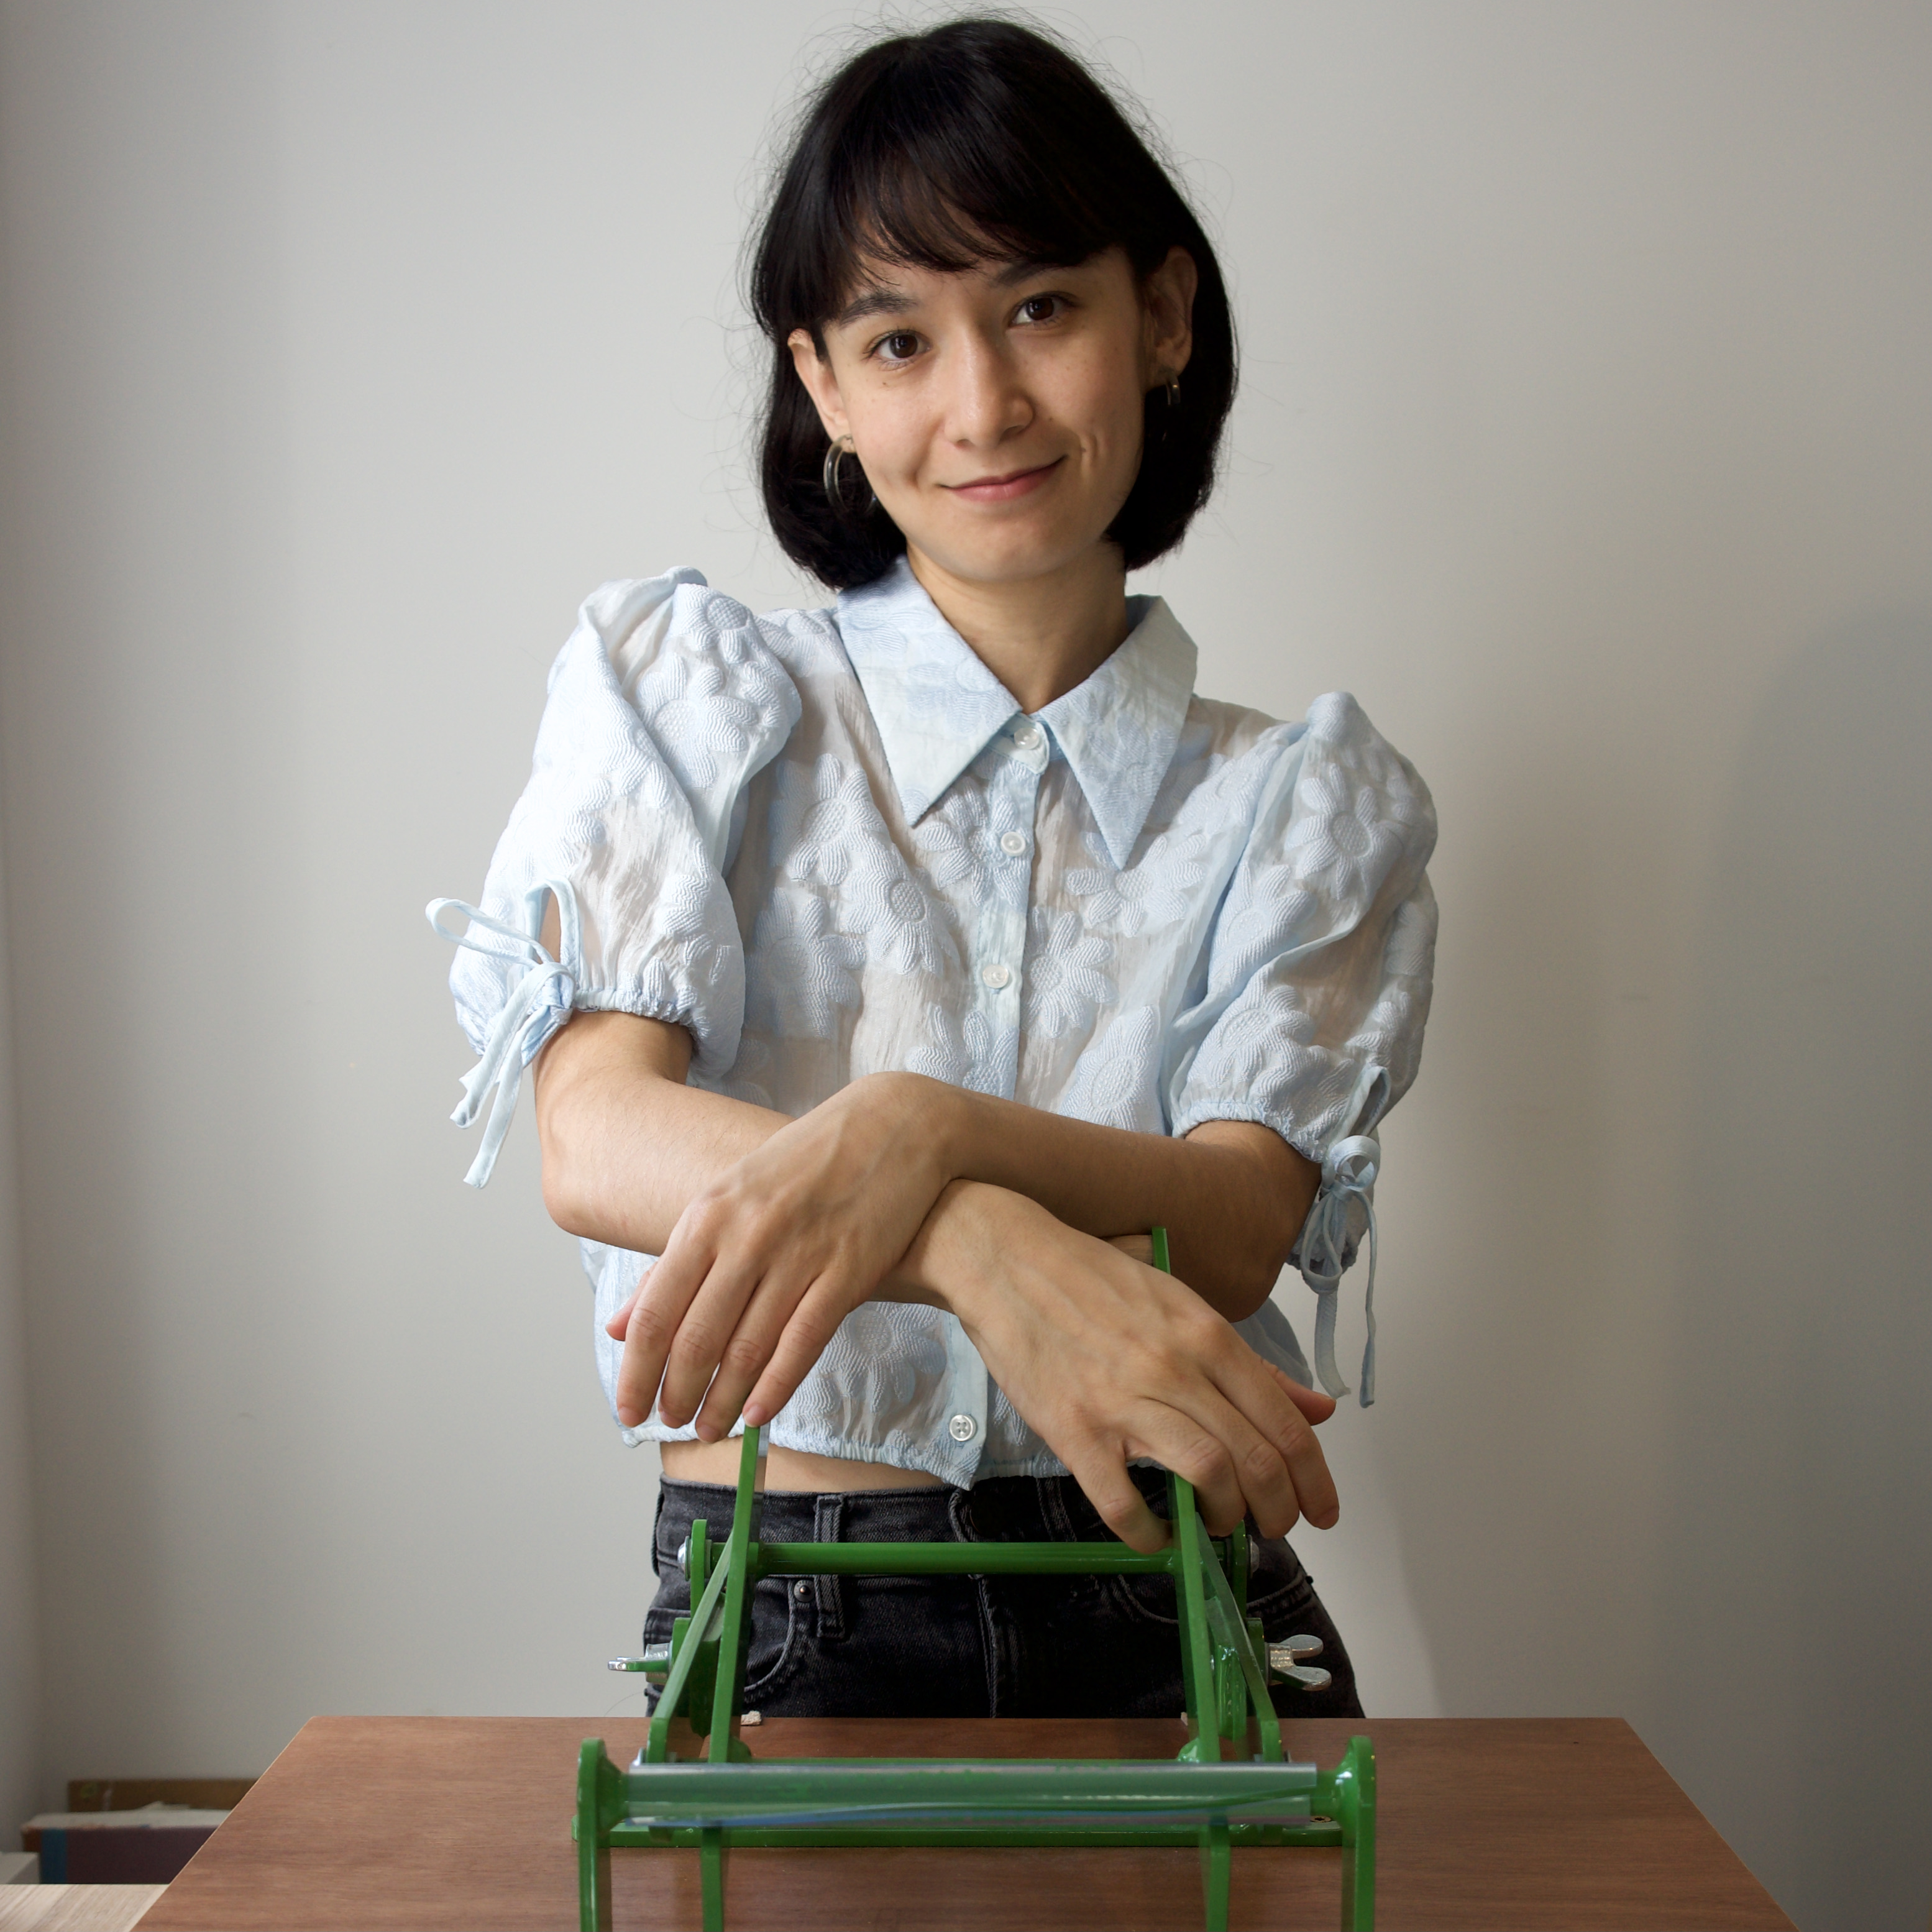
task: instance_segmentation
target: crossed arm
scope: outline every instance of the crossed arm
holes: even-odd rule
[[[566,1231],[661,1258],[611,1327],[626,1342],[616,1394],[620,1420],[634,1426],[650,1412],[716,1440],[742,1414],[754,1426],[782,1408],[850,1310],[869,1298],[926,1302],[955,1313],[1017,1408],[1066,1465],[1112,1528],[1138,1548],[1158,1548],[1166,1535],[1126,1472],[1130,1459],[1150,1456],[1196,1483],[1210,1526],[1221,1532],[1250,1512],[1264,1534],[1281,1534],[1301,1515],[1324,1527],[1338,1515],[1334,1487],[1311,1427],[1333,1412],[1329,1398],[1300,1388],[1251,1351],[1230,1327],[1265,1300],[1312,1202],[1318,1173],[1268,1128],[1244,1122],[1208,1123],[1183,1139],[1104,1128],[905,1073],[864,1077],[797,1119],[685,1085],[691,1042],[682,1028],[621,1014],[581,1014],[553,1040],[537,1064],[536,1094],[547,1208]],[[1173,1277],[1146,1264],[1148,1229],[1168,1228]]]

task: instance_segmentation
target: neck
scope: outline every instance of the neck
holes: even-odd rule
[[[947,621],[1028,712],[1034,712],[1087,680],[1128,634],[1124,568],[1117,548],[1098,542],[1075,561],[1042,577],[1012,582],[988,582],[958,578],[910,545],[908,557],[914,575]]]

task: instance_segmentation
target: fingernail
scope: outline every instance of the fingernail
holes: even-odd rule
[[[767,1418],[766,1412],[761,1405],[753,1402],[746,1402],[742,1412],[743,1420],[748,1427],[761,1426]]]

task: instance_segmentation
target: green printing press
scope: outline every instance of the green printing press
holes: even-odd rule
[[[644,1750],[621,1772],[595,1738],[580,1748],[576,1820],[581,1932],[612,1932],[610,1849],[685,1847],[700,1852],[704,1932],[724,1932],[725,1852],[733,1846],[1199,1846],[1208,1932],[1226,1932],[1232,1848],[1262,1845],[1342,1848],[1342,1932],[1373,1932],[1375,1764],[1370,1739],[1357,1736],[1332,1772],[1286,1759],[1268,1686],[1275,1682],[1318,1688],[1328,1676],[1302,1661],[1320,1647],[1310,1639],[1270,1646],[1246,1612],[1247,1536],[1240,1526],[1225,1541],[1208,1536],[1187,1481],[1168,1475],[1172,1540],[1163,1551],[1144,1556],[1119,1543],[787,1544],[759,1540],[765,1432],[746,1431],[731,1531],[720,1545],[696,1522],[686,1553],[694,1609],[676,1622],[668,1654],[616,1661],[611,1668],[642,1671],[662,1684]],[[753,1587],[761,1576],[938,1574],[1168,1574],[1174,1581],[1190,1739],[1173,1760],[754,1759],[740,1735]],[[1155,1232],[1156,1264],[1167,1266],[1165,1235]]]

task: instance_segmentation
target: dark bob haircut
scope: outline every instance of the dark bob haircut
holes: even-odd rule
[[[750,302],[773,352],[760,460],[763,497],[775,534],[791,559],[835,590],[854,587],[881,575],[907,548],[904,536],[863,485],[850,478],[836,504],[823,486],[828,440],[786,345],[794,330],[807,330],[824,355],[823,325],[842,308],[869,261],[884,260],[947,273],[1014,260],[1072,266],[1118,246],[1144,278],[1179,246],[1198,269],[1192,355],[1175,398],[1156,388],[1147,398],[1142,460],[1135,484],[1108,534],[1134,569],[1172,549],[1208,496],[1235,381],[1235,344],[1226,291],[1214,251],[1190,206],[1115,103],[1076,58],[1038,33],[998,19],[970,17],[868,46],[812,96],[779,178],[751,264]]]

